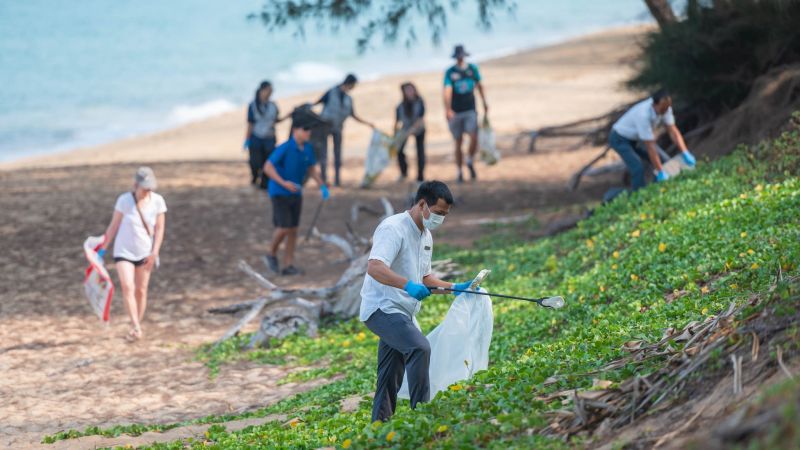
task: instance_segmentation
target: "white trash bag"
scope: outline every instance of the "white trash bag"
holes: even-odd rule
[[[495,134],[487,118],[485,117],[483,122],[478,131],[478,139],[480,155],[481,160],[488,165],[494,165],[500,160],[501,156],[496,147],[496,143]]]
[[[488,352],[493,330],[493,316],[491,299],[485,295],[461,293],[453,302],[442,323],[427,335],[431,348],[430,373],[430,397],[432,398],[440,391],[446,390],[449,386],[456,382],[469,379],[478,371],[487,369],[489,360]],[[399,398],[409,398],[409,388],[406,374],[398,394]],[[477,288],[482,292],[487,292],[481,288]]]
[[[114,291],[114,286],[110,276],[97,252],[105,241],[105,236],[90,236],[85,241],[83,245],[84,253],[89,263],[89,267],[86,269],[84,281],[84,290],[92,308],[96,315],[104,322],[108,323],[110,320],[110,306]]]
[[[366,157],[365,166],[365,174],[360,187],[367,188],[371,186],[380,174],[389,164],[393,155],[394,143],[392,138],[376,129],[373,132]]]

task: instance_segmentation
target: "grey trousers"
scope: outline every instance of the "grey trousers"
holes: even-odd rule
[[[396,407],[397,393],[402,384],[405,371],[408,375],[411,409],[415,408],[417,403],[430,401],[430,387],[429,372],[431,349],[427,338],[418,330],[409,317],[403,314],[387,314],[378,309],[365,323],[368,328],[379,337],[376,393],[373,402],[372,421],[386,421],[394,414]]]
[[[342,163],[342,157],[341,153],[342,149],[342,131],[331,130],[328,134],[332,137],[333,143],[334,165],[334,184],[338,187],[340,184],[340,170]],[[328,146],[328,140],[327,135],[323,141],[323,145],[320,153],[321,157],[318,162],[319,162],[321,171],[321,176],[324,182],[328,183],[327,174]]]

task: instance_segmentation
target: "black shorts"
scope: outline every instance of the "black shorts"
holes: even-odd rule
[[[295,228],[299,226],[300,217],[302,206],[302,196],[270,196],[273,208],[273,226],[280,228]]]
[[[114,263],[122,261],[128,262],[132,264],[136,267],[138,267],[144,264],[146,260],[146,258],[139,260],[131,260],[126,258],[118,257],[114,257]]]

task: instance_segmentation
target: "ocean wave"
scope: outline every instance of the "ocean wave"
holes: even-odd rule
[[[288,69],[278,72],[275,78],[277,81],[299,85],[314,85],[333,82],[339,82],[344,78],[345,73],[336,67],[331,65],[310,61],[301,61],[291,65]]]
[[[200,120],[222,114],[236,109],[237,105],[226,99],[217,99],[210,101],[193,105],[179,105],[173,108],[168,115],[167,121],[174,124],[182,124]]]

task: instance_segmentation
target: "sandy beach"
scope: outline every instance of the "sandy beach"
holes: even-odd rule
[[[46,435],[65,429],[131,423],[162,423],[259,408],[324,381],[279,385],[279,381],[294,368],[241,363],[223,367],[218,378],[210,379],[206,367],[192,358],[196,347],[219,337],[237,318],[208,314],[206,309],[256,298],[259,288],[236,268],[242,259],[263,272],[261,260],[271,228],[268,198],[250,186],[245,154],[241,149],[246,111],[242,110],[163,132],[96,147],[0,164],[1,255],[0,310],[0,447],[27,448]],[[481,222],[491,218],[529,215],[545,226],[550,220],[582,211],[619,179],[612,176],[587,180],[575,193],[564,190],[570,175],[597,153],[598,148],[586,147],[567,152],[557,151],[568,146],[553,139],[532,155],[512,144],[518,132],[598,115],[637,97],[620,85],[630,74],[629,62],[636,54],[644,26],[616,29],[482,63],[492,123],[499,136],[503,160],[494,167],[478,166],[480,181],[452,187],[458,204],[437,242],[468,246],[483,232]],[[133,170],[144,162],[154,168],[169,209],[161,269],[152,278],[144,341],[129,345],[123,338],[128,326],[119,296],[113,300],[111,328],[105,329],[92,314],[81,290],[85,263],[80,246],[86,236],[101,234],[110,217],[116,196],[130,188]],[[426,177],[451,182],[455,175],[441,99],[441,72],[388,77],[359,84],[353,94],[357,113],[385,130],[391,129],[401,81],[413,80],[426,101],[430,162]],[[414,185],[395,182],[399,172],[394,165],[383,174],[373,190],[357,190],[370,130],[356,123],[346,124],[344,186],[334,190],[318,226],[324,232],[343,233],[354,201],[377,205],[379,197],[386,196],[398,211],[404,208]],[[334,282],[346,266],[339,253],[320,241],[299,246],[297,261],[307,272],[300,278],[270,278],[281,286],[324,285]],[[299,103],[318,99],[319,92],[279,99],[282,112]],[[320,198],[313,188],[304,201],[302,232]],[[376,217],[355,226],[358,233],[369,235],[377,222]],[[286,137],[288,124],[282,124],[278,134]]]

